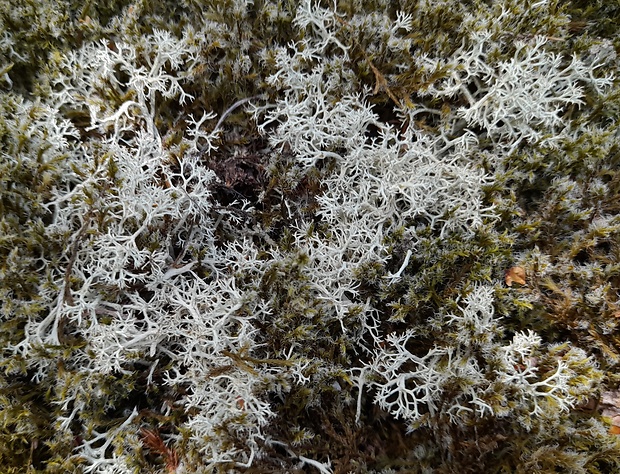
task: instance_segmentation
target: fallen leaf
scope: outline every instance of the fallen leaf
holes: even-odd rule
[[[526,275],[525,270],[519,266],[515,266],[507,270],[505,274],[505,282],[507,286],[511,287],[513,282],[522,285],[526,285],[526,279],[525,281]]]
[[[602,410],[602,415],[610,418],[616,416],[620,415],[620,390],[612,390],[610,391],[605,391],[601,393],[600,402],[600,407]]]
[[[609,434],[620,435],[620,390],[604,391],[601,395],[599,403],[599,409],[602,416],[608,419],[611,425],[609,429]]]

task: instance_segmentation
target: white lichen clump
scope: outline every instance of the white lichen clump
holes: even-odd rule
[[[45,231],[68,242],[62,258],[46,262],[47,282],[40,290],[47,317],[28,321],[22,341],[9,349],[30,361],[35,380],[45,378],[57,363],[37,356],[39,350],[61,347],[73,338],[84,342],[63,364],[81,381],[66,388],[58,428],[67,431],[85,405],[86,391],[106,375],[129,374],[136,365],[146,366],[149,374],[162,370],[165,385],[185,388],[178,401],[188,413],[184,427],[207,469],[222,463],[250,467],[265,446],[281,446],[299,466],[312,466],[322,472],[332,472],[328,463],[297,456],[283,440],[270,438],[265,429],[274,419],[273,398],[283,397],[294,384],[314,385],[313,359],[297,356],[294,344],[270,353],[260,329],[276,322],[272,298],[258,290],[268,271],[303,254],[307,291],[320,301],[324,324],[356,338],[350,366],[338,367],[357,388],[359,421],[362,397],[371,397],[380,408],[405,421],[410,431],[444,418],[457,425],[478,417],[509,416],[555,417],[586,400],[598,380],[575,383],[588,355],[579,349],[545,346],[533,331],[518,332],[506,343],[501,322],[494,312],[494,282],[472,287],[457,311],[437,314],[427,324],[446,335],[431,346],[418,347],[414,329],[383,334],[380,329],[387,316],[360,292],[359,272],[367,265],[401,261],[399,269],[383,278],[385,287],[402,282],[411,258],[419,252],[419,230],[425,228],[443,239],[456,235],[465,241],[498,219],[494,207],[484,202],[482,188],[493,183],[493,166],[501,171],[505,158],[525,142],[551,146],[573,133],[562,112],[568,107],[584,104],[584,87],[602,94],[613,80],[595,75],[598,65],[547,51],[548,42],[543,36],[517,42],[512,58],[494,60],[502,45],[493,35],[474,32],[450,58],[408,52],[411,17],[399,12],[395,24],[385,16],[365,20],[385,32],[390,50],[413,55],[418,67],[429,72],[444,70],[443,77],[419,91],[422,98],[462,98],[460,108],[438,110],[414,103],[397,111],[403,127],[383,122],[370,103],[371,91],[353,86],[355,74],[347,61],[352,45],[338,33],[342,25],[337,10],[302,1],[292,24],[300,34],[298,42],[260,53],[276,67],[266,83],[278,93],[276,101],[255,100],[250,110],[259,130],[268,140],[271,152],[288,151],[299,174],[321,170],[321,191],[316,198],[316,217],[328,232],[317,232],[315,221],[298,220],[291,230],[292,244],[287,251],[248,235],[220,243],[215,235],[220,225],[240,225],[239,208],[250,215],[255,209],[240,200],[228,209],[214,203],[211,190],[218,179],[203,158],[218,151],[219,130],[209,131],[206,124],[216,116],[209,110],[186,122],[183,137],[175,144],[160,135],[158,117],[164,107],[181,107],[194,99],[185,89],[200,65],[200,31],[189,31],[180,39],[162,30],[141,38],[139,44],[98,42],[58,58],[58,74],[41,104],[19,103],[19,114],[37,116],[25,129],[35,141],[40,133],[57,155],[62,153],[65,178],[46,205],[53,216]],[[126,414],[126,422],[105,432],[92,430],[74,454],[86,462],[85,472],[130,472],[132,443],[136,442],[138,409]],[[60,112],[67,109],[87,111],[90,121],[82,135]],[[389,238],[398,232],[408,244],[405,255],[395,256]],[[438,127],[425,127],[417,121],[422,115],[436,119]],[[601,290],[593,289],[588,301],[596,304]],[[359,15],[349,26],[366,24]],[[224,431],[244,443],[231,443]]]

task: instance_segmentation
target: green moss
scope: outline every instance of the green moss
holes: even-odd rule
[[[497,416],[472,418],[456,426],[443,414],[414,427],[394,418],[374,405],[371,392],[361,393],[350,369],[369,363],[376,348],[364,308],[368,305],[380,316],[374,330],[383,335],[410,329],[417,334],[411,350],[419,355],[440,344],[455,344],[456,331],[433,323],[435,315],[456,312],[464,297],[480,284],[495,284],[496,312],[501,316],[505,343],[517,332],[533,328],[551,349],[538,355],[541,378],[572,353],[565,341],[595,357],[605,375],[600,391],[618,387],[620,255],[620,164],[616,128],[620,107],[618,88],[601,97],[584,85],[584,105],[567,107],[560,113],[573,127],[553,147],[524,142],[507,157],[479,156],[481,165],[497,179],[485,189],[485,204],[494,204],[499,219],[490,219],[468,239],[456,233],[441,233],[423,220],[409,223],[416,236],[402,228],[386,236],[387,260],[366,262],[356,268],[350,307],[339,319],[327,316],[333,310],[307,277],[313,259],[297,245],[294,226],[312,220],[306,236],[329,240],[330,229],[321,218],[317,198],[325,191],[322,181],[337,168],[329,159],[312,169],[302,169],[289,149],[273,151],[241,107],[227,116],[218,152],[201,159],[223,179],[213,190],[217,245],[223,246],[245,235],[256,243],[260,261],[268,262],[274,245],[283,257],[269,266],[261,277],[239,273],[237,283],[249,295],[234,316],[251,319],[255,301],[270,301],[271,315],[255,320],[257,347],[252,353],[228,351],[230,365],[218,368],[223,373],[285,367],[291,360],[307,362],[301,373],[310,383],[293,383],[283,376],[265,380],[263,389],[276,416],[264,429],[264,439],[287,444],[295,455],[332,463],[334,472],[571,472],[603,473],[619,471],[620,446],[596,413],[562,412],[552,399],[543,407],[550,416],[530,419],[531,406],[518,406],[518,396],[498,384],[485,398]],[[239,99],[261,96],[257,102],[274,102],[280,93],[266,81],[276,70],[275,50],[303,37],[292,21],[300,1],[254,2],[245,9],[233,1],[184,2],[0,2],[0,24],[13,44],[0,43],[0,270],[0,466],[8,472],[81,472],[85,460],[72,454],[93,433],[118,428],[136,406],[139,412],[130,429],[119,433],[113,448],[133,454],[132,468],[145,473],[169,468],[175,455],[197,472],[203,461],[200,446],[184,423],[193,415],[180,404],[191,388],[166,385],[164,375],[174,362],[138,352],[123,365],[124,372],[83,378],[79,371],[86,342],[72,335],[75,323],[67,320],[62,345],[37,348],[36,359],[49,369],[42,380],[18,349],[28,325],[45,319],[58,288],[50,269],[71,261],[70,228],[50,234],[52,190],[92,175],[92,168],[66,165],[75,149],[59,150],[44,125],[57,78],[66,73],[59,58],[93,40],[105,39],[111,49],[120,41],[135,43],[158,28],[191,38],[200,51],[183,84],[195,100],[182,105],[158,96],[156,126],[178,169],[190,151],[179,145],[187,118],[211,109],[220,115]],[[463,97],[427,98],[426,90],[455,72],[449,63],[424,71],[413,58],[421,53],[446,58],[471,43],[473,30],[486,30],[501,46],[488,54],[493,65],[514,55],[514,41],[547,36],[549,50],[584,57],[607,38],[618,51],[616,2],[530,2],[502,1],[391,2],[338,1],[337,39],[349,47],[347,59],[330,63],[325,74],[351,74],[341,95],[367,87],[379,118],[404,132],[410,125],[438,134],[443,120],[464,104]],[[121,185],[118,157],[102,152],[95,165],[106,163],[106,177],[77,196],[89,206],[90,234],[107,232],[112,209],[98,209],[98,203]],[[263,454],[249,469],[223,463],[212,471],[265,472],[294,468],[295,458],[280,445],[263,442]],[[401,32],[407,48],[390,47],[383,21],[393,22],[399,10],[412,15],[411,32]],[[86,109],[56,111],[80,132],[69,140],[96,142]],[[138,246],[153,252],[163,247],[173,224],[166,221],[139,238]],[[602,377],[587,358],[572,362],[574,390]],[[242,413],[216,429],[227,447],[247,449],[235,427],[245,423]],[[107,103],[118,106],[133,97],[113,84],[99,91]],[[504,286],[505,271],[516,264],[526,269],[526,285]],[[408,124],[398,112],[416,104],[436,110],[419,116],[419,123]],[[442,402],[447,406],[469,382],[453,379]],[[198,266],[193,270],[207,282],[217,277],[212,268]],[[224,209],[239,217],[237,227],[223,221],[216,213]],[[493,139],[479,132],[482,155],[493,147]],[[84,407],[66,426],[58,427],[78,403]],[[68,288],[76,290],[82,280],[67,273]],[[399,279],[389,278],[400,269],[409,250],[412,254]],[[248,210],[232,202],[247,197],[255,208]],[[192,257],[203,261],[206,249],[191,248]],[[612,63],[596,71],[602,75],[615,69]],[[110,315],[100,315],[98,323],[111,325]],[[103,288],[122,301],[122,291]],[[509,14],[497,21],[502,6]],[[362,414],[356,423],[358,396]],[[332,44],[325,56],[339,52]]]

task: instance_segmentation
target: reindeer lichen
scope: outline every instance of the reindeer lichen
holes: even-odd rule
[[[498,2],[350,0],[257,0],[64,2],[0,0],[0,462],[4,472],[319,472],[323,473],[468,472],[614,472],[620,469],[620,442],[595,401],[620,383],[619,301],[620,183],[616,126],[619,116],[617,8],[601,3],[502,0]]]

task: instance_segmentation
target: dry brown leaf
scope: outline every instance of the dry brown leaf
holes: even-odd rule
[[[620,435],[620,390],[615,390],[611,391],[606,391],[601,394],[599,405],[600,415],[610,420],[611,425],[609,430],[609,434]]]
[[[526,285],[526,274],[524,269],[518,265],[507,270],[505,274],[505,282],[507,286],[511,287],[514,282],[520,285]]]
[[[599,405],[603,411],[602,410],[602,415],[608,417],[612,417],[620,415],[620,390],[613,390],[607,391],[601,393],[600,401]]]

